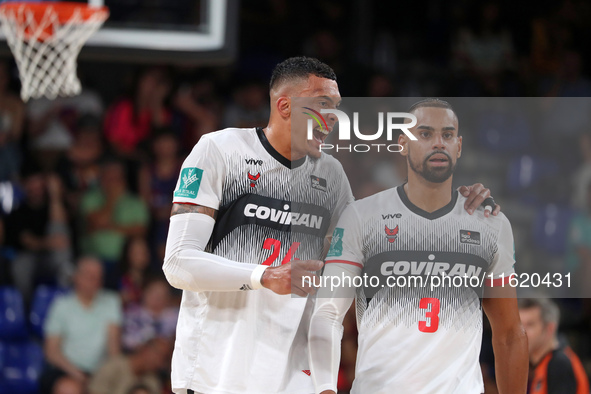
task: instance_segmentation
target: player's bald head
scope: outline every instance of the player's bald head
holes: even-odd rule
[[[299,82],[304,83],[311,76],[328,79],[336,81],[336,75],[331,67],[314,58],[302,56],[289,58],[277,65],[273,71],[270,83],[270,90],[272,94],[287,86],[296,86]]]

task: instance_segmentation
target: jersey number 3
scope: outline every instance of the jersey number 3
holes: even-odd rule
[[[432,333],[437,331],[439,323],[440,302],[438,298],[422,298],[419,305],[420,309],[426,309],[425,317],[430,319],[429,325],[426,321],[419,321],[418,324],[419,331],[427,333]]]
[[[271,238],[266,238],[263,244],[263,248],[267,250],[272,250],[271,254],[261,265],[272,265],[279,256],[281,247],[281,241]],[[286,254],[281,263],[281,264],[285,264],[291,261],[294,255],[300,244],[299,242],[294,242],[289,248]]]

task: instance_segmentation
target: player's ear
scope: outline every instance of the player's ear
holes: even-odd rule
[[[409,139],[404,133],[401,133],[398,138],[398,143],[401,147],[400,154],[403,156],[407,156],[408,154],[408,144],[410,140]]]
[[[279,97],[276,103],[277,110],[280,115],[284,118],[289,118],[291,114],[291,98],[282,96],[283,97]]]
[[[459,136],[458,139],[458,149],[457,158],[459,158],[461,157],[462,147],[462,136]]]

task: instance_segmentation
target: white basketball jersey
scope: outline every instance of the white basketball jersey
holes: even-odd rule
[[[238,262],[276,266],[294,259],[321,259],[326,233],[331,234],[339,215],[352,198],[350,186],[339,162],[324,153],[320,159],[304,158],[292,163],[275,151],[261,129],[238,129],[232,128],[204,135],[184,162],[174,195],[174,202],[203,205],[219,211],[207,251]],[[313,389],[307,365],[307,331],[312,305],[309,299],[278,295],[267,289],[252,290],[246,282],[242,287],[230,292],[198,292],[184,291],[178,323],[172,370],[172,387],[179,393],[189,388],[203,393],[312,393]]]
[[[470,216],[464,209],[465,198],[455,191],[449,204],[436,212],[428,213],[410,203],[402,185],[353,203],[345,210],[333,235],[333,240],[326,263],[347,263],[362,267],[362,275],[367,275],[367,285],[357,288],[356,305],[359,336],[354,393],[480,393],[484,391],[479,362],[482,332],[482,311],[480,298],[483,288],[475,283],[501,285],[514,271],[514,246],[510,223],[503,214],[485,219],[482,208]],[[432,276],[443,277],[476,277],[482,281],[473,281],[474,287],[461,285],[457,280],[450,285],[430,287]],[[368,280],[373,277],[373,285]]]

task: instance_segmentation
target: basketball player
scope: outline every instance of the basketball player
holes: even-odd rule
[[[344,207],[353,200],[349,184],[340,164],[333,158],[319,152],[319,145],[327,136],[320,130],[315,130],[315,139],[308,141],[302,132],[292,141],[291,125],[292,116],[301,116],[302,108],[293,108],[291,97],[308,97],[312,109],[335,108],[341,99],[333,70],[315,59],[298,57],[287,59],[275,68],[270,82],[271,116],[266,128],[239,129],[231,128],[204,135],[184,162],[175,192],[163,269],[170,283],[183,291],[172,369],[172,386],[175,393],[310,393],[314,391],[307,364],[307,333],[313,300],[304,297],[315,290],[308,285],[301,285],[300,277],[321,268],[326,235],[330,235]],[[490,193],[480,184],[463,190],[472,197],[470,209],[476,209]],[[337,118],[329,115],[326,119],[329,133]],[[291,292],[302,297],[292,297]]]
[[[506,284],[514,270],[514,246],[510,223],[503,214],[485,220],[483,209],[470,216],[463,208],[465,198],[452,189],[452,174],[462,150],[462,138],[458,134],[458,118],[448,103],[434,98],[416,103],[410,110],[417,118],[417,125],[410,130],[419,140],[411,141],[403,134],[399,139],[409,167],[407,183],[353,203],[344,211],[335,230],[324,273],[326,277],[361,276],[376,277],[380,281],[356,288],[348,284],[331,293],[328,287],[319,290],[309,333],[309,346],[311,373],[317,393],[335,393],[340,355],[341,324],[355,294],[359,342],[353,393],[443,393],[474,394],[484,392],[479,360],[482,331],[482,307],[491,323],[496,364],[496,379],[500,393],[526,393],[528,367],[527,339],[520,321],[514,289]],[[410,279],[411,274],[423,278],[464,275],[483,277],[485,272],[489,287],[481,304],[479,287],[462,286],[424,285]]]

